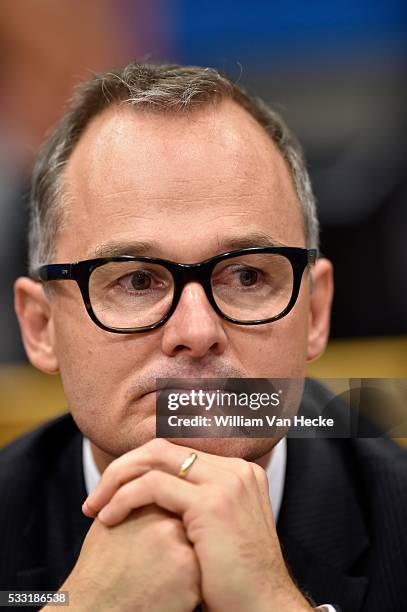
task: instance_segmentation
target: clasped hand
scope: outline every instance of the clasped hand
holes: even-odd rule
[[[132,549],[139,557],[139,564],[143,571],[133,575],[133,584],[145,580],[144,586],[140,584],[135,596],[144,607],[132,609],[169,610],[191,610],[201,600],[210,612],[233,610],[237,612],[282,610],[303,611],[312,609],[293,582],[284,563],[276,531],[269,498],[267,475],[259,465],[240,459],[216,456],[201,451],[184,479],[177,476],[181,465],[192,449],[161,439],[155,439],[142,446],[129,452],[112,462],[104,472],[98,486],[89,496],[82,507],[88,517],[97,517],[86,539],[81,557],[91,555],[92,539],[98,538],[91,531],[98,530],[100,536],[106,543],[116,530],[124,527],[127,531],[124,538],[140,539],[137,550]],[[152,511],[155,533],[168,536],[171,531],[172,544],[168,537],[144,539],[140,535],[140,525]],[[167,572],[175,572],[171,587],[158,570],[154,558],[171,560]],[[178,563],[175,553],[177,546],[183,563]],[[168,557],[168,546],[173,549],[173,557]],[[163,529],[161,523],[168,526]]]

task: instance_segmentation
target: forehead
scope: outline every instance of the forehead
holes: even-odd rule
[[[220,241],[231,235],[261,234],[270,235],[277,242],[299,246],[304,244],[303,220],[291,176],[286,163],[262,127],[243,109],[233,102],[229,101],[190,112],[174,113],[154,113],[122,106],[110,108],[95,118],[86,129],[67,164],[64,177],[65,205],[65,222],[58,236],[57,249],[61,256],[80,258],[88,257],[103,244],[110,241],[142,241],[154,243],[157,256],[180,258],[178,251],[182,247],[186,257],[196,259],[214,254]]]

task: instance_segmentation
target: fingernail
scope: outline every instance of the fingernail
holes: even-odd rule
[[[85,501],[82,506],[82,511],[86,516],[90,517],[94,517],[95,515],[93,511],[90,508],[87,503],[87,501]]]

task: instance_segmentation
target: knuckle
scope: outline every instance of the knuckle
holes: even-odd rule
[[[216,487],[212,487],[210,494],[207,495],[202,502],[202,505],[204,505],[206,513],[219,516],[223,515],[225,508],[229,507],[229,503],[234,496],[231,492],[231,487],[224,487],[220,488]]]
[[[158,486],[161,478],[161,474],[159,470],[154,470],[154,469],[145,473],[141,479],[141,481],[144,485],[145,486],[154,487]]]
[[[153,438],[153,439],[148,442],[147,442],[145,446],[148,451],[154,455],[157,452],[159,452],[165,449],[167,445],[167,441],[161,438]]]
[[[245,482],[247,482],[247,478],[240,473],[232,473],[228,480],[228,486],[223,492],[223,496],[228,496],[229,493],[233,493],[233,496],[241,494],[245,488]]]
[[[175,564],[178,571],[185,575],[189,575],[192,571],[196,569],[196,558],[194,553],[192,549],[189,545],[184,545],[178,547],[176,551],[175,558]]]
[[[104,471],[103,476],[110,481],[115,481],[115,480],[117,476],[118,466],[115,460],[108,465]]]
[[[118,489],[126,483],[126,479],[125,474],[123,470],[123,465],[116,460],[109,464],[105,470],[102,478],[111,485],[115,488]]]
[[[116,493],[114,497],[115,502],[120,505],[122,505],[127,502],[131,495],[132,489],[132,483],[130,483],[120,488]]]
[[[165,517],[157,524],[155,528],[157,536],[160,540],[165,539],[172,539],[175,537],[179,537],[180,531],[180,523],[178,519],[167,517]]]
[[[268,482],[267,475],[264,469],[259,465],[253,462],[249,464],[256,478],[263,484],[267,483]]]
[[[253,472],[250,463],[247,461],[240,458],[236,460],[237,472],[239,476],[245,480],[250,480],[253,476]]]

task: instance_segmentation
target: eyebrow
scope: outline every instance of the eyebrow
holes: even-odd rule
[[[272,247],[277,246],[281,247],[283,246],[288,246],[265,232],[253,232],[241,236],[237,236],[219,239],[218,245],[222,252],[254,247]]]
[[[157,253],[161,251],[162,245],[154,241],[116,241],[112,240],[102,244],[98,245],[89,256],[97,258],[110,257],[116,257],[125,255],[136,256],[150,255],[153,253]],[[252,233],[239,236],[235,236],[222,238],[218,238],[217,244],[218,246],[218,253],[225,252],[253,247],[286,246],[286,245],[267,234],[262,232],[252,232]]]
[[[125,255],[138,256],[149,254],[154,251],[159,251],[159,244],[155,242],[141,241],[114,241],[114,240],[99,245],[95,248],[91,255],[96,258],[103,257],[113,257]]]

